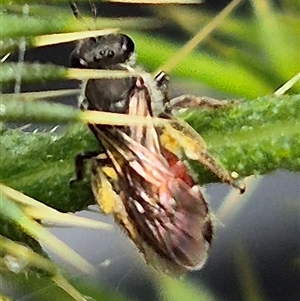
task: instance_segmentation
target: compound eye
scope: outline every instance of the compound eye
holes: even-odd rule
[[[122,35],[122,49],[124,53],[128,53],[128,54],[133,52],[134,50],[134,44],[131,38],[126,35]]]
[[[114,51],[110,50],[107,55],[109,58],[112,58],[114,55],[115,54]]]
[[[97,40],[95,37],[91,37],[87,40],[90,42],[94,44],[96,44]]]

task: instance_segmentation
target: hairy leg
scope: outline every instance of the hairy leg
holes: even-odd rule
[[[99,151],[87,151],[79,153],[75,157],[75,176],[74,178],[70,180],[70,185],[73,185],[75,183],[83,180],[85,175],[86,169],[86,164],[88,160],[96,159],[99,160],[103,160],[103,164],[108,163],[108,160],[105,154],[99,154]]]

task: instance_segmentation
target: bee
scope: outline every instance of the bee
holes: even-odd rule
[[[105,79],[90,79],[83,83],[83,93],[78,104],[82,110],[92,110],[110,112],[148,118],[159,115],[169,121],[165,126],[146,125],[120,126],[111,126],[92,123],[88,125],[104,152],[82,152],[75,157],[75,170],[76,176],[73,182],[84,179],[86,160],[90,160],[92,167],[92,188],[94,196],[104,214],[113,214],[117,223],[124,229],[143,255],[149,264],[166,273],[181,274],[187,271],[201,269],[206,263],[213,236],[212,214],[199,186],[196,182],[184,157],[197,161],[213,172],[224,182],[243,190],[230,175],[209,153],[202,138],[188,125],[172,115],[172,109],[181,106],[189,107],[187,99],[191,101],[196,99],[187,95],[170,101],[168,94],[168,76],[163,71],[153,79],[150,74],[143,76],[131,76],[127,78]],[[130,70],[137,67],[134,60],[134,43],[131,38],[124,34],[108,34],[79,41],[70,56],[71,67],[82,68],[119,70]]]

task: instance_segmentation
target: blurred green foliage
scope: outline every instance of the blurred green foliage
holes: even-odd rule
[[[232,14],[190,55],[177,65],[171,74],[197,83],[201,82],[218,90],[240,97],[253,98],[271,93],[300,71],[300,64],[299,9],[298,5],[293,1],[280,1],[276,4],[269,0],[257,1],[253,0],[244,4],[250,12],[246,14]],[[172,25],[174,36],[185,35],[186,41],[205,26],[216,14],[202,10],[200,5],[193,9],[188,6],[168,6],[147,8],[153,15],[152,24],[149,18],[146,22],[141,19],[133,19],[103,18],[99,16],[96,23],[91,17],[85,17],[85,22],[76,21],[72,15],[69,8],[64,5],[39,5],[33,4],[28,6],[28,13],[24,14],[24,7],[17,5],[18,1],[14,1],[15,5],[2,5],[2,42],[1,49],[10,49],[9,45],[17,45],[18,38],[23,37],[31,38],[40,34],[86,30],[90,28],[120,27],[124,31],[133,37],[137,47],[139,61],[150,70],[154,70],[171,58],[180,49],[179,41],[173,42],[172,37],[160,38],[165,27]],[[292,92],[298,93],[300,88],[299,82],[293,88]],[[149,29],[143,30],[147,25]],[[138,33],[137,28],[141,29]]]

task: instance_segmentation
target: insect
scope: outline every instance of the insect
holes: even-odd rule
[[[201,269],[206,262],[213,236],[212,216],[207,203],[193,177],[188,166],[183,157],[198,161],[213,172],[223,181],[242,190],[227,171],[209,154],[202,138],[188,125],[172,116],[172,109],[181,106],[187,107],[197,98],[186,95],[169,101],[167,90],[168,76],[162,72],[153,79],[150,75],[143,77],[138,76],[118,79],[89,79],[83,85],[83,94],[80,99],[80,109],[85,110],[95,110],[126,114],[148,118],[159,115],[170,121],[164,126],[144,126],[140,125],[119,127],[96,124],[88,124],[104,152],[85,152],[75,156],[76,181],[83,179],[86,160],[92,160],[92,188],[96,200],[105,214],[113,214],[117,223],[121,226],[143,254],[149,264],[167,273],[180,274],[187,271]],[[125,34],[111,34],[86,39],[79,42],[70,56],[71,66],[78,68],[107,69],[114,70],[130,70],[137,67],[133,61],[134,51],[134,42]]]

